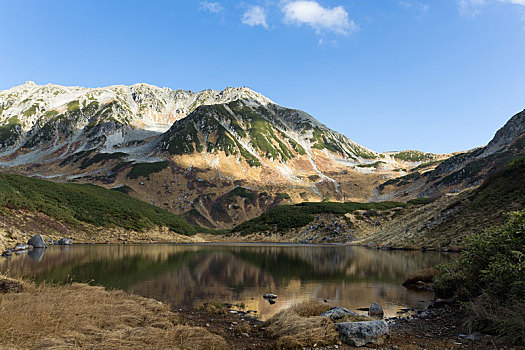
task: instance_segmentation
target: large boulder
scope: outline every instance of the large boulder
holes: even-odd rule
[[[336,328],[339,333],[341,341],[349,345],[357,347],[365,346],[367,344],[382,344],[389,334],[389,329],[387,323],[383,320],[377,320],[373,321],[351,322],[340,323],[336,323]]]
[[[379,304],[375,303],[372,303],[369,309],[368,313],[370,317],[377,318],[383,318],[384,314],[384,312],[382,308]]]
[[[72,245],[73,243],[73,241],[71,239],[67,238],[61,238],[58,242],[59,245]]]
[[[328,310],[320,314],[320,316],[328,317],[331,321],[336,321],[348,316],[359,317],[359,315],[358,314],[343,307],[333,307]]]
[[[47,244],[46,244],[44,239],[41,234],[38,234],[29,239],[28,244],[34,247],[35,248],[47,248]]]

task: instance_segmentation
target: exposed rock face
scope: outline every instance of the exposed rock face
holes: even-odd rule
[[[45,242],[44,238],[39,234],[36,235],[29,239],[28,244],[29,245],[33,246],[35,248],[47,248],[47,244]]]
[[[525,133],[525,110],[515,115],[501,128],[497,131],[494,137],[485,148],[484,153],[489,154],[509,145],[520,136]]]
[[[375,321],[350,322],[340,323],[336,323],[336,327],[340,335],[341,341],[349,345],[359,347],[364,346],[367,344],[382,344],[389,334],[389,329],[387,323],[383,320],[379,320]]]
[[[320,314],[320,316],[327,317],[332,321],[336,321],[348,316],[360,317],[359,316],[358,314],[343,307],[333,307],[328,310]]]

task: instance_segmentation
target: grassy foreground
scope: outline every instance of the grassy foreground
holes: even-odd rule
[[[98,186],[81,184],[64,184],[17,175],[5,174],[0,174],[0,213],[6,209],[22,209],[45,214],[55,219],[68,224],[84,223],[99,227],[119,227],[130,230],[141,231],[158,227],[166,227],[172,231],[183,234],[190,235],[195,233],[195,228],[184,219],[167,211],[135,198],[119,191],[109,190]]]
[[[71,349],[75,348],[94,349],[228,349],[226,342],[220,335],[212,334],[202,327],[193,327],[181,324],[177,315],[169,310],[167,306],[157,301],[133,295],[120,291],[108,291],[103,288],[76,283],[62,286],[41,285],[37,286],[25,282],[11,281],[20,285],[22,289],[19,293],[11,291],[6,294],[0,294],[0,347],[14,349]],[[0,276],[0,282],[6,281],[5,277]]]

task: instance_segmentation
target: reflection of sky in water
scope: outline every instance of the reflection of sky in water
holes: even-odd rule
[[[34,277],[38,281],[69,281],[90,282],[112,288],[120,288],[176,305],[187,304],[210,300],[235,303],[244,302],[249,309],[258,311],[261,318],[265,319],[286,306],[304,301],[316,300],[321,302],[325,299],[332,305],[339,305],[354,309],[368,306],[373,302],[381,303],[388,317],[394,315],[399,307],[421,307],[432,297],[432,293],[408,291],[400,285],[409,273],[433,266],[449,258],[448,254],[414,251],[388,251],[372,250],[360,247],[338,246],[259,245],[251,244],[222,245],[77,245],[70,247],[52,246],[43,255],[39,252],[14,256],[10,259],[0,260],[0,269],[14,276]],[[276,304],[271,305],[261,297],[269,292],[279,295]]]

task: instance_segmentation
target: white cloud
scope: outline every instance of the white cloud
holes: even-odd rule
[[[259,25],[265,27],[263,28],[268,28],[268,27],[266,19],[267,17],[265,9],[259,6],[252,6],[243,14],[242,19],[242,23],[246,24],[250,26],[257,26]]]
[[[222,11],[223,10],[223,6],[218,2],[212,2],[204,1],[200,3],[200,9],[214,13],[218,13]]]
[[[511,4],[525,6],[525,0],[458,0],[459,9],[462,14],[470,16],[474,16],[479,14],[481,7],[490,3],[498,3]]]
[[[430,5],[426,3],[414,1],[400,1],[399,4],[402,7],[410,11],[414,11],[416,13],[417,17],[418,18],[422,18],[424,14],[425,14],[429,11],[430,7]]]
[[[360,28],[353,20],[349,19],[349,16],[344,7],[340,6],[332,8],[325,8],[315,1],[292,1],[285,5],[282,9],[285,15],[284,23],[301,25],[304,24],[308,25],[315,29],[317,33],[325,31],[331,31],[338,34],[345,34],[356,31]]]

